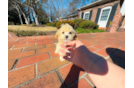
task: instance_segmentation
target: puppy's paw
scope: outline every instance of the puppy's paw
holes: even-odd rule
[[[64,61],[65,59],[60,56],[59,60],[60,58],[60,61]]]
[[[58,54],[58,51],[55,50],[55,54]]]

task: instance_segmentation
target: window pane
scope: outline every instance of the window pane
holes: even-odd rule
[[[105,9],[107,10],[103,10],[101,17],[101,19],[99,20],[103,21],[107,20],[107,19],[110,9]]]
[[[89,13],[85,14],[85,20],[88,20],[89,18]]]

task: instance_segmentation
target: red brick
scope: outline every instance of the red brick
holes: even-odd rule
[[[14,49],[8,50],[8,54],[20,53],[22,50],[22,48],[18,48],[20,49]]]
[[[46,75],[31,82],[26,85],[25,85],[19,88],[60,88],[61,84],[60,80],[56,72],[52,72]]]
[[[32,36],[34,40],[35,39],[39,39],[38,36]]]
[[[32,40],[34,41],[30,41],[26,42],[29,44],[30,43],[43,43],[43,41],[41,40],[37,40],[39,41]]]
[[[92,44],[88,43],[83,44],[87,47],[92,46]]]
[[[47,52],[53,51],[57,48],[53,47],[51,47],[47,48],[37,49],[37,54]]]
[[[100,49],[104,47],[106,47],[100,44],[98,44],[92,47],[94,47]]]
[[[42,42],[36,44],[38,45],[48,44],[52,43],[49,41],[45,41],[47,42]]]
[[[11,70],[16,60],[10,60],[12,61],[8,61],[8,70]]]
[[[121,47],[121,49],[119,50],[125,51],[125,46]]]
[[[97,49],[93,47],[89,47],[88,49],[92,52],[96,51]]]
[[[42,54],[33,56],[20,59],[19,60],[16,66],[16,68],[22,67],[28,65],[36,63],[50,58],[48,54],[49,53],[46,53]]]
[[[54,44],[46,44],[46,47],[53,47],[57,45]]]
[[[82,79],[72,86],[71,88],[93,88],[83,77]]]
[[[26,44],[24,42],[22,43],[11,43],[7,45],[19,45]]]
[[[12,48],[19,48],[31,46],[35,46],[35,44],[33,43],[31,44],[26,44],[20,45],[16,45]]]
[[[115,51],[115,49],[111,50],[113,49],[109,50],[106,50],[105,48],[103,49],[102,49],[96,52],[97,53],[105,57],[106,57],[111,54],[111,53]]]
[[[38,75],[41,75],[45,73],[55,69],[65,64],[69,63],[69,62],[65,60],[66,61],[61,62],[63,61],[60,61],[59,57],[51,59],[49,59],[49,60],[38,63]]]
[[[115,48],[118,48],[122,46],[123,45],[117,44],[113,44],[107,47]]]
[[[76,66],[71,63],[71,64],[68,65],[59,69],[59,72],[64,81],[64,82],[66,85],[67,86],[71,85],[72,83],[79,79],[79,77],[80,77],[86,72],[84,70]]]
[[[23,57],[25,57],[30,56],[35,54],[35,50],[33,50],[31,51],[21,52],[17,53],[8,53],[8,58],[9,60],[16,59]]]
[[[86,40],[82,41],[81,42],[85,44],[90,42]]]
[[[43,36],[38,36],[40,40],[41,39],[45,39],[45,37]]]
[[[12,88],[20,84],[28,81],[32,79],[34,79],[35,75],[35,66],[33,65],[31,66],[30,66],[16,70],[12,71],[8,73],[8,88]]]
[[[8,48],[8,50],[13,46],[11,45],[9,45]]]
[[[60,55],[56,54],[55,55],[55,51],[51,51],[53,52],[50,52],[50,54],[52,57],[56,57]]]
[[[39,45],[37,46],[33,46],[27,47],[22,51],[27,51],[36,49],[45,48],[45,46],[43,45]]]
[[[27,36],[26,39],[27,40],[32,39],[32,37],[31,36]]]

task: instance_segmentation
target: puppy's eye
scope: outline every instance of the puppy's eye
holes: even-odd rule
[[[64,34],[64,32],[61,33]]]
[[[69,34],[72,34],[72,32],[69,32]]]

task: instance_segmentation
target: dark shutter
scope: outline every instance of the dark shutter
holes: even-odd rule
[[[118,4],[117,2],[116,4],[112,6],[112,10],[109,17],[106,27],[109,27],[110,21],[112,21],[114,17]]]
[[[89,20],[91,20],[92,15],[92,11],[91,9],[89,16]]]
[[[84,12],[82,12],[81,18],[83,19]]]
[[[95,22],[98,23],[99,18],[101,10],[101,8],[98,8],[97,14],[96,17]]]

